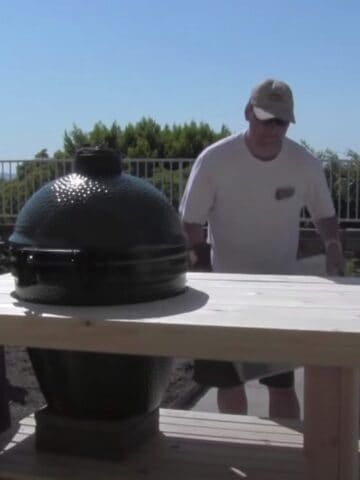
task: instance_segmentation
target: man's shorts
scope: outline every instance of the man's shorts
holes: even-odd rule
[[[237,386],[243,384],[238,375],[236,370],[231,362],[223,361],[194,360],[194,372],[193,377],[195,382],[210,387],[228,388]],[[291,371],[259,379],[260,383],[269,387],[276,388],[292,388],[294,385],[294,372]]]

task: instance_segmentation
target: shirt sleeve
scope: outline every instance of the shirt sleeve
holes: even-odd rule
[[[307,185],[305,191],[305,204],[313,220],[313,221],[334,216],[336,213],[331,195],[322,164],[320,160],[309,154],[309,165],[307,177]]]
[[[179,207],[180,214],[184,222],[190,223],[205,224],[208,218],[209,213],[215,201],[215,193],[211,176],[211,171],[209,158],[207,153],[205,152],[199,156],[193,166]]]

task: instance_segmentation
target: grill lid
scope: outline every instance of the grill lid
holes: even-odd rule
[[[82,149],[77,152],[74,173],[61,177],[45,185],[32,196],[19,213],[14,230],[8,243],[11,254],[11,268],[16,280],[16,295],[23,300],[45,303],[70,304],[92,304],[129,303],[167,297],[184,291],[186,266],[185,239],[179,216],[163,194],[147,182],[122,172],[120,155],[114,150],[96,147]]]

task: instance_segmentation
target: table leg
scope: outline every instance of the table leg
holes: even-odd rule
[[[305,368],[304,403],[304,450],[308,480],[317,480],[321,479],[334,480],[359,480],[358,468],[359,390],[357,369],[334,367],[322,367],[312,366]]]
[[[4,431],[10,427],[10,415],[8,399],[8,392],[6,376],[5,361],[5,357],[4,348],[0,345],[0,432]]]

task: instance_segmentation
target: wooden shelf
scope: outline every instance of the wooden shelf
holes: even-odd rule
[[[302,425],[297,422],[286,422],[278,423],[271,420],[247,416],[229,415],[162,409],[160,418],[161,434],[120,461],[116,462],[50,454],[39,454],[34,447],[34,419],[31,415],[22,420],[16,430],[0,436],[0,478],[26,480],[85,479],[90,480],[104,478],[108,480],[118,479],[174,480],[195,479],[214,480],[219,479],[278,480],[301,479],[304,474],[304,465],[302,455]]]

